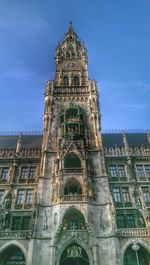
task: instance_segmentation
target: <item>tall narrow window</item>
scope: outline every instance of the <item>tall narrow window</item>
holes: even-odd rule
[[[30,167],[29,175],[29,179],[34,179],[36,176],[36,167]]]
[[[134,216],[135,215],[127,215],[126,217],[127,227],[130,228],[134,228],[135,227]]]
[[[121,177],[125,177],[126,176],[125,172],[125,168],[124,165],[118,165],[118,176]]]
[[[120,189],[118,188],[113,188],[113,194],[115,203],[116,202],[121,202],[121,196]]]
[[[29,216],[24,216],[22,222],[22,230],[29,230],[30,229],[30,225],[31,217]]]
[[[23,190],[18,190],[17,203],[18,205],[22,205],[24,201],[24,197],[25,191]]]
[[[74,84],[75,86],[79,86],[80,85],[79,78],[80,77],[76,76],[74,78]]]
[[[20,178],[23,179],[27,179],[28,177],[28,172],[29,174],[28,167],[22,167],[21,172],[21,174]]]
[[[69,80],[67,76],[64,76],[63,79],[63,84],[64,86],[68,86],[69,84]]]
[[[9,168],[2,168],[2,172],[1,177],[2,180],[7,180],[8,178],[9,172]]]
[[[33,190],[27,190],[26,197],[26,203],[27,205],[31,205],[33,201]]]
[[[147,176],[150,177],[150,165],[145,165],[145,171]]]
[[[136,169],[137,175],[140,179],[141,178],[145,177],[145,173],[144,170],[143,165],[136,165]]]
[[[117,215],[116,217],[117,227],[120,228],[125,228],[125,219],[124,215]]]
[[[116,165],[110,165],[109,168],[110,176],[113,177],[117,177],[117,169]]]
[[[146,203],[150,203],[150,196],[149,187],[144,187],[142,188],[143,194],[143,196]]]
[[[123,202],[130,202],[129,189],[127,188],[122,188],[122,198]]]

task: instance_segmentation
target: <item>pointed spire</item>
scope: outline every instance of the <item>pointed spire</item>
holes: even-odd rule
[[[74,32],[72,24],[72,22],[71,20],[69,24],[69,28],[68,32],[70,33]]]

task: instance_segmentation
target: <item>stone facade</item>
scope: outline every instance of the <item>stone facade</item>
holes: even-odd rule
[[[24,265],[109,265],[150,265],[150,219],[149,215],[150,201],[150,136],[147,132],[134,134],[130,133],[107,134],[101,133],[101,116],[99,106],[99,95],[96,82],[88,78],[88,72],[87,51],[85,45],[80,41],[71,24],[63,40],[56,49],[55,57],[56,69],[55,80],[47,82],[45,92],[45,105],[43,119],[43,135],[28,135],[0,136],[0,265]]]

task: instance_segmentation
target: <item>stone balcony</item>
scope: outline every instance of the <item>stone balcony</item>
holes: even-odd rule
[[[83,168],[65,168],[67,169],[62,169],[62,173],[65,174],[83,174]]]
[[[83,95],[84,94],[88,94],[89,92],[89,87],[85,86],[79,87],[81,86],[76,87],[72,86],[69,86],[65,87],[55,87],[54,92],[53,90],[54,95],[59,95],[64,94],[62,95],[67,94],[71,95],[74,94],[79,94]]]
[[[125,228],[123,229],[119,229],[116,231],[116,235],[120,237],[145,237],[150,236],[150,229],[144,228]]]
[[[3,239],[30,239],[32,236],[33,232],[30,230],[16,230],[12,231],[0,231],[0,238]]]
[[[62,242],[67,239],[67,240],[69,239],[76,238],[82,240],[80,241],[84,241],[88,243],[90,238],[90,234],[88,230],[84,227],[84,228],[76,230],[73,230],[61,229],[57,232],[56,237],[56,245],[58,241],[60,244],[61,240]]]
[[[61,201],[64,202],[74,202],[72,201],[77,202],[79,201],[82,202],[80,201],[84,202],[89,201],[89,198],[85,195],[62,195],[61,197]]]

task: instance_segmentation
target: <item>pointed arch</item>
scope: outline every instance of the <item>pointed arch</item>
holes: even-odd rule
[[[69,84],[69,80],[68,76],[64,76],[63,79],[63,84],[64,86],[68,86]]]
[[[16,241],[11,241],[13,242],[10,242],[4,245],[0,250],[0,257],[1,265],[7,265],[7,262],[9,265],[9,263],[12,259],[12,257],[14,262],[15,257],[17,262],[18,262],[18,259],[21,263],[20,264],[23,265],[27,264],[26,263],[27,255],[27,253],[23,245]],[[20,263],[18,263],[16,264],[20,265],[18,264]]]
[[[72,153],[69,153],[65,156],[64,161],[64,168],[70,168],[68,169],[73,168],[81,168],[81,161],[79,157],[78,158],[77,154],[70,152]]]
[[[66,195],[81,195],[82,193],[82,188],[79,182],[80,181],[78,181],[74,178],[70,178],[65,184],[63,194]]]
[[[64,252],[70,245],[75,244],[79,245],[86,253],[86,254],[88,258],[89,262],[88,264],[93,265],[93,258],[90,247],[86,244],[85,244],[83,240],[82,241],[78,238],[72,238],[62,243],[60,247],[59,245],[59,249],[57,253],[56,265],[61,265],[60,260],[61,262],[61,258]],[[55,256],[54,259],[56,258]]]
[[[123,247],[121,255],[121,265],[137,265],[137,258],[140,265],[149,265],[150,255],[150,248],[146,243],[139,239],[130,239]],[[137,255],[134,247],[132,248],[133,244],[135,246],[136,244],[137,248]]]
[[[80,84],[79,76],[74,76],[73,80],[73,84],[76,86],[79,86]]]
[[[65,230],[77,230],[84,229],[85,227],[85,219],[83,214],[78,210],[74,207],[73,207],[69,209],[68,209],[63,217],[62,222],[62,229]]]

